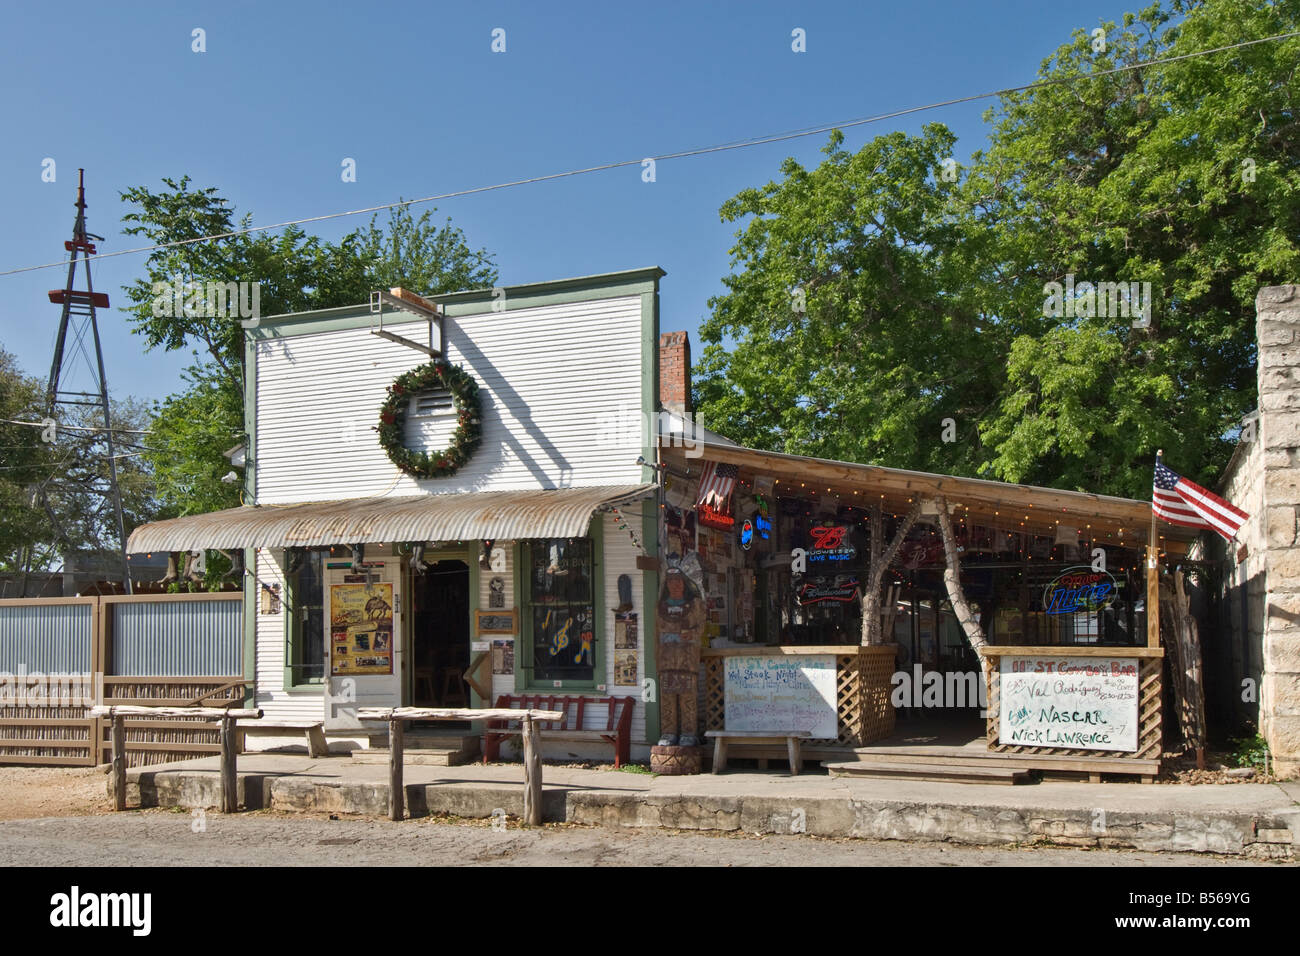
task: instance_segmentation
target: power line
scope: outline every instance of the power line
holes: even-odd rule
[[[879,122],[954,105],[1077,82],[1181,61],[1246,47],[1300,36],[1300,30],[1174,56],[1154,59],[1108,69],[1037,81],[1033,83],[959,97],[857,119],[658,155],[608,163],[406,200],[204,236],[94,255],[90,261],[178,247],[288,227],[387,210],[638,165],[648,160],[664,161],[771,144]],[[0,271],[2,276],[66,266],[66,260]]]
[[[96,432],[103,432],[108,430],[102,427],[89,427],[66,425],[56,422],[57,430]],[[37,422],[16,420],[0,419],[0,422],[11,424],[38,427],[46,427],[45,422]],[[148,434],[150,430],[142,429],[112,428],[113,433],[125,433]]]

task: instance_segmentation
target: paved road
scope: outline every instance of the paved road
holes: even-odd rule
[[[535,830],[493,830],[485,822],[451,823],[422,819],[400,823],[259,812],[227,817],[210,813],[201,821],[186,813],[154,810],[102,816],[0,821],[0,865],[62,866],[91,865],[287,865],[367,866],[371,865],[762,866],[803,865],[842,866],[887,865],[963,866],[1207,866],[1246,865],[1243,861],[1208,855],[1054,848],[986,849],[928,843],[878,842],[798,836],[705,835],[694,833],[558,826]]]

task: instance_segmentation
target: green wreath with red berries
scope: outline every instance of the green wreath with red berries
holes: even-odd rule
[[[442,478],[452,475],[466,464],[481,440],[481,423],[478,384],[463,368],[439,360],[418,367],[400,375],[388,388],[388,394],[380,412],[380,423],[377,429],[380,444],[390,459],[404,473],[420,479]],[[447,448],[435,451],[412,450],[404,444],[405,417],[411,396],[420,392],[445,387],[452,395],[459,422]]]

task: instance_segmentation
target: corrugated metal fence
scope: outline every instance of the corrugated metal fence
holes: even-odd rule
[[[244,700],[242,620],[242,593],[223,593],[0,600],[0,763],[92,765],[107,761],[109,722],[87,717],[88,708],[96,704],[213,705]],[[214,722],[172,719],[127,721],[127,758],[131,765],[150,764],[218,752],[217,726]]]
[[[34,599],[27,601],[0,601],[0,672],[16,673],[22,670],[48,673],[89,672],[95,614],[94,599]]]
[[[180,676],[235,674],[242,672],[241,649],[241,604],[230,600],[184,602],[116,602],[112,604],[112,660],[115,674],[123,676],[161,675]]]

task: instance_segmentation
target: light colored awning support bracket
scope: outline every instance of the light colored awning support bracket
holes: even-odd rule
[[[400,287],[395,287],[386,292],[381,290],[372,291],[370,298],[370,312],[378,316],[378,328],[371,330],[372,334],[393,342],[418,350],[435,359],[445,357],[445,314],[441,306]],[[383,326],[383,309],[386,304],[393,309],[426,318],[428,325],[428,346],[424,345],[411,339],[385,330]],[[434,323],[438,325],[438,343],[436,349],[434,343]]]

